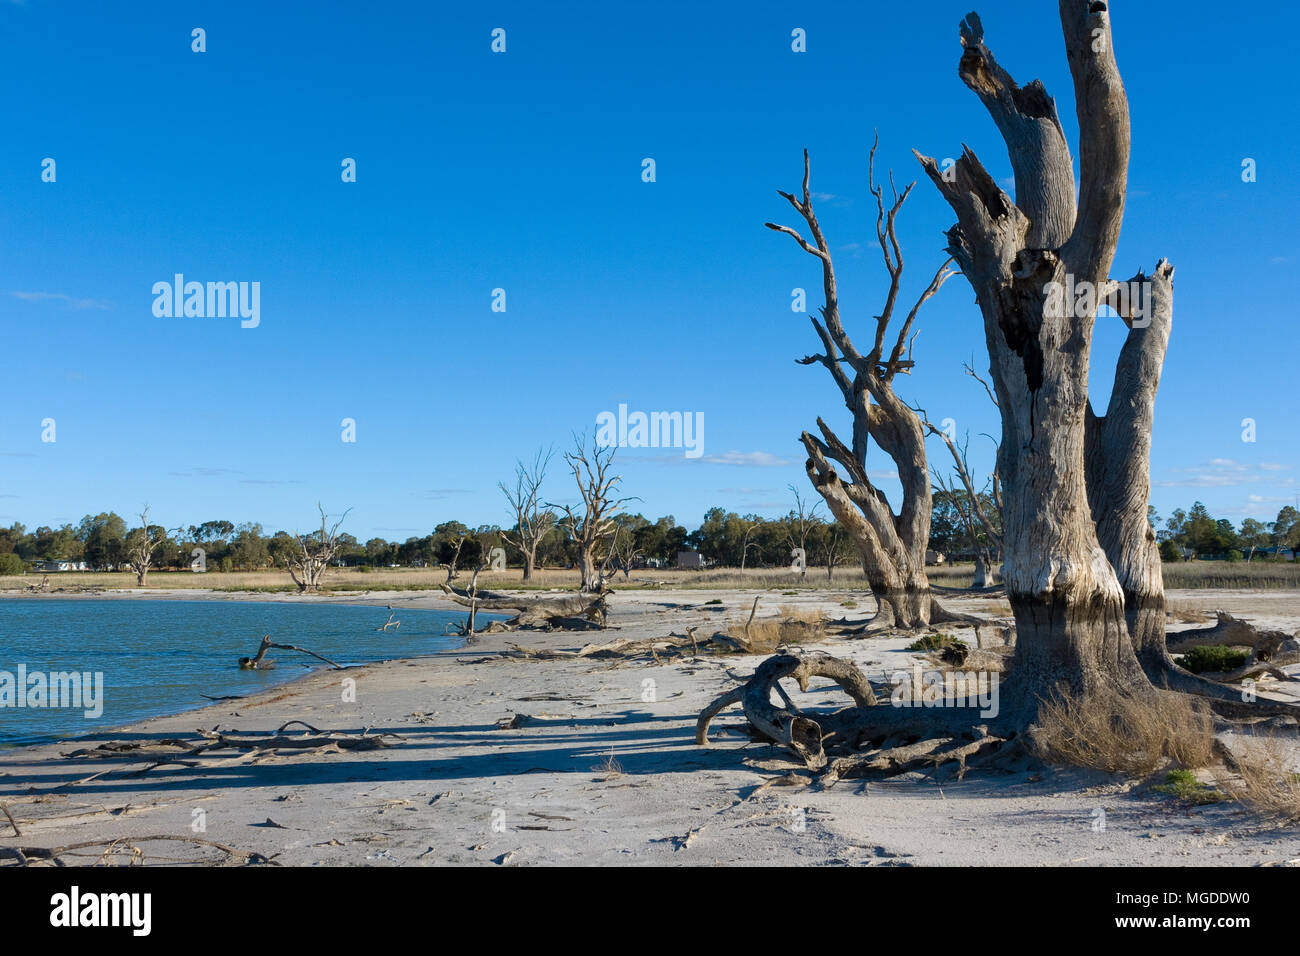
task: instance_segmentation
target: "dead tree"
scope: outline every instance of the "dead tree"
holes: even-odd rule
[[[948,250],[973,288],[982,316],[1003,431],[997,468],[1003,492],[1004,576],[1018,634],[1012,682],[1024,708],[1032,711],[1041,692],[1058,684],[1084,698],[1098,690],[1150,694],[1152,680],[1221,697],[1230,694],[1175,667],[1166,649],[1163,584],[1156,538],[1148,520],[1149,458],[1154,402],[1172,322],[1173,265],[1162,258],[1151,273],[1118,283],[1109,276],[1123,216],[1130,144],[1129,105],[1116,63],[1108,5],[1087,0],[1059,0],[1059,12],[1073,84],[1079,133],[1080,177],[1077,194],[1070,151],[1053,101],[1039,80],[1020,88],[987,48],[979,16],[970,14],[961,22],[959,75],[986,107],[1005,140],[1015,177],[1015,201],[1003,191],[969,148],[945,171],[933,159],[916,154],[929,177],[958,217],[948,234]],[[1105,415],[1096,415],[1089,402],[1088,379],[1093,328],[1099,306],[1108,304],[1128,326]]]
[[[833,580],[833,573],[841,557],[841,549],[844,539],[842,526],[837,522],[832,522],[829,526],[827,532],[828,542],[826,548],[826,569],[828,586]]]
[[[340,545],[338,530],[350,510],[345,511],[332,526],[328,524],[328,517],[318,502],[322,523],[319,531],[306,535],[297,535],[297,550],[290,554],[286,561],[289,574],[301,592],[313,592],[319,589],[324,574],[330,563],[339,551]]]
[[[929,624],[936,612],[925,570],[932,504],[924,431],[916,413],[897,396],[892,385],[898,372],[911,372],[912,327],[920,309],[956,271],[945,260],[903,319],[888,354],[885,345],[901,289],[904,264],[895,226],[897,216],[915,183],[908,185],[900,195],[891,183],[892,203],[886,208],[882,188],[875,183],[874,162],[877,145],[872,146],[869,163],[869,185],[877,206],[876,233],[890,281],[869,352],[861,354],[841,322],[832,253],[815,215],[810,187],[810,162],[805,149],[802,197],[779,192],[803,218],[813,239],[811,243],[791,227],[766,222],[767,227],[791,236],[821,264],[825,303],[811,321],[825,351],[800,359],[801,365],[821,364],[831,374],[852,417],[851,445],[847,445],[818,417],[819,437],[806,432],[800,436],[808,455],[806,470],[812,483],[859,549],[865,574],[880,609],[874,626],[914,627]],[[894,514],[886,497],[867,477],[868,442],[874,441],[895,463],[904,490],[898,514]],[[844,469],[842,479],[832,462]]]
[[[167,531],[160,526],[150,526],[148,521],[149,507],[146,506],[140,516],[141,526],[128,536],[127,547],[128,564],[136,574],[138,587],[147,587],[147,575],[152,566],[155,552],[167,539]]]
[[[807,547],[807,539],[813,528],[819,524],[821,519],[817,515],[817,510],[823,502],[819,501],[809,507],[796,486],[792,484],[787,487],[793,493],[796,507],[789,512],[784,522],[787,543],[791,546],[791,556],[802,555],[804,564],[800,573],[800,577],[805,577],[808,560]]]
[[[994,555],[1000,553],[1002,548],[1001,516],[1001,489],[996,468],[983,488],[977,490],[972,477],[968,456],[969,438],[959,446],[947,431],[934,425],[925,414],[923,410],[919,410],[925,427],[930,433],[939,437],[952,456],[957,483],[950,480],[937,468],[933,469],[934,494],[942,500],[948,502],[956,512],[976,554],[976,568],[972,587],[985,588],[990,586]],[[992,509],[986,497],[991,486]]]
[[[759,519],[752,517],[741,519],[744,534],[742,540],[742,557],[740,569],[743,573],[746,567],[748,550],[752,548],[758,548],[757,544],[751,541],[751,538],[762,530],[763,524]]]
[[[1025,731],[1032,744],[1043,700],[1060,695],[1122,718],[1120,706],[1159,707],[1164,688],[1201,693],[1223,714],[1296,714],[1294,704],[1243,700],[1240,691],[1191,674],[1174,665],[1165,642],[1164,597],[1156,540],[1147,518],[1152,411],[1172,318],[1172,265],[1161,259],[1151,276],[1137,274],[1137,297],[1109,277],[1123,213],[1130,139],[1126,95],[1116,66],[1107,4],[1091,0],[1059,0],[1060,19],[1075,91],[1081,155],[1077,206],[1072,161],[1054,103],[1038,80],[1022,88],[997,64],[985,44],[980,19],[972,13],[961,22],[959,75],[986,106],[1007,143],[1017,199],[1010,199],[970,150],[943,172],[932,158],[917,156],[959,221],[947,234],[950,252],[977,295],[1003,429],[997,470],[1003,487],[1004,577],[1018,635],[996,714],[985,719],[970,703],[939,709],[874,706],[855,695],[855,706],[813,720],[793,707],[775,708],[769,696],[781,677],[835,676],[790,654],[765,661],[744,687],[726,692],[700,718],[741,701],[752,724],[832,779],[865,760],[872,766],[967,758]],[[1092,333],[1099,304],[1109,304],[1129,328],[1104,417],[1089,408],[1088,379]],[[831,762],[828,748],[855,750],[860,741],[899,741],[902,735],[921,735],[925,740]],[[1269,652],[1300,650],[1280,641]]]
[[[593,440],[590,450],[586,445],[586,436],[574,435],[575,448],[564,456],[573,474],[582,502],[581,512],[577,513],[568,505],[547,505],[565,512],[560,524],[574,543],[581,579],[580,591],[598,593],[604,590],[602,563],[605,548],[618,528],[614,518],[632,497],[614,498],[622,477],[609,473],[616,449],[614,445],[602,446]]]
[[[466,541],[470,536],[471,532],[467,529],[461,532],[455,540],[451,562],[438,565],[447,571],[447,577],[446,582],[450,582],[458,577],[458,573],[457,568],[461,552]]]
[[[530,582],[536,565],[536,555],[539,545],[556,523],[555,512],[542,505],[540,491],[553,451],[547,450],[544,454],[540,448],[530,465],[517,460],[514,487],[510,488],[504,482],[498,485],[505,496],[515,517],[515,530],[513,536],[503,530],[500,537],[520,551],[523,557],[523,581]]]
[[[617,526],[611,539],[602,569],[602,576],[608,577],[620,570],[624,575],[624,579],[628,580],[633,566],[643,550],[636,543],[636,531],[616,521]]]

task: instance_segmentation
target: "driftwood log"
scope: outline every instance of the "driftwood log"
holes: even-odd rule
[[[822,728],[818,722],[799,713],[779,686],[779,680],[786,678],[794,679],[805,693],[812,677],[829,677],[848,694],[859,708],[875,706],[876,700],[873,689],[856,665],[821,652],[814,652],[799,656],[779,654],[764,661],[747,683],[722,695],[705,708],[697,720],[696,743],[708,746],[707,732],[710,722],[724,707],[741,702],[751,724],[763,735],[790,748],[813,770],[826,767]],[[775,688],[787,703],[786,709],[774,707],[770,696]]]
[[[266,659],[265,655],[271,649],[291,650],[307,654],[324,662],[339,670],[346,669],[341,665],[309,650],[293,645],[275,643],[271,642],[269,635],[265,635],[257,652],[253,657],[240,657],[238,661],[240,669],[268,669],[274,666],[274,662]]]
[[[1235,683],[1266,672],[1280,679],[1292,679],[1280,668],[1300,662],[1300,636],[1288,634],[1284,631],[1261,629],[1222,610],[1216,610],[1216,625],[1167,635],[1167,645],[1170,653],[1183,654],[1197,647],[1220,646],[1247,648],[1251,651],[1250,658],[1241,666],[1231,671],[1203,676],[1225,683]]]
[[[853,664],[818,651],[798,656],[785,652],[765,660],[745,682],[718,697],[703,710],[697,719],[696,744],[707,746],[709,724],[724,708],[739,703],[757,734],[791,751],[816,776],[809,780],[824,789],[842,778],[872,774],[891,775],[955,761],[964,775],[969,758],[1000,759],[1006,755],[1002,746],[1012,741],[1017,731],[991,733],[997,719],[971,720],[977,713],[969,710],[885,706],[861,671]],[[831,678],[852,700],[852,706],[813,716],[802,712],[779,683],[791,677],[805,693],[813,677]],[[780,708],[771,701],[774,691],[786,705]]]
[[[591,629],[604,627],[607,613],[606,594],[571,593],[553,596],[522,596],[478,589],[475,594],[443,583],[442,589],[453,602],[478,611],[493,611],[512,610],[519,613],[506,624],[510,627],[527,627],[573,629]]]

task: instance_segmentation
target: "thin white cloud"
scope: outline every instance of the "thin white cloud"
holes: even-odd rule
[[[222,476],[241,474],[238,471],[226,468],[198,466],[185,471],[175,471],[169,472],[169,476],[180,477],[224,477]]]
[[[112,308],[112,304],[104,300],[89,298],[76,297],[61,293],[16,291],[11,294],[20,300],[30,302],[58,301],[65,303],[74,311],[93,310],[107,311]]]
[[[1292,477],[1279,477],[1278,472],[1291,470],[1292,466],[1275,462],[1249,464],[1226,458],[1212,458],[1203,466],[1192,468],[1177,468],[1169,470],[1172,474],[1186,476],[1153,481],[1155,487],[1211,488],[1222,487],[1233,487],[1248,484],[1260,483],[1275,486],[1293,486],[1297,480]]]
[[[761,451],[747,452],[730,451],[717,455],[710,455],[702,456],[699,461],[712,464],[736,465],[756,467],[779,467],[791,465],[792,461]]]
[[[420,497],[433,500],[440,500],[457,495],[469,494],[471,492],[467,489],[449,488],[437,488],[427,490],[420,495]]]

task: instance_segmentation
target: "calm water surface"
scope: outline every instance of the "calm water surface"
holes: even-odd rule
[[[426,654],[460,645],[461,638],[445,635],[446,624],[464,622],[465,612],[403,609],[397,612],[401,629],[376,632],[390,612],[378,607],[231,601],[213,602],[154,600],[0,600],[0,702],[4,702],[6,674],[16,680],[20,664],[29,673],[102,672],[102,716],[88,719],[83,709],[0,706],[0,746],[102,732],[118,725],[210,704],[203,696],[245,695],[294,678],[324,664],[292,651],[270,651],[278,666],[268,671],[240,671],[237,658],[254,654],[264,633],[275,642],[300,645],[345,665]]]

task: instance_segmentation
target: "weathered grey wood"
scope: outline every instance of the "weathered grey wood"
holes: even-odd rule
[[[992,377],[1004,428],[997,466],[1003,492],[1004,578],[1018,627],[1012,691],[1030,709],[1037,689],[1060,683],[1084,695],[1097,688],[1140,691],[1151,686],[1138,662],[1126,615],[1125,590],[1112,560],[1125,567],[1128,584],[1162,594],[1162,585],[1150,579],[1146,527],[1146,484],[1127,489],[1104,548],[1094,514],[1112,508],[1104,487],[1089,487],[1089,473],[1116,476],[1134,466],[1146,469],[1143,442],[1149,442],[1150,420],[1142,406],[1130,409],[1132,420],[1112,426],[1108,451],[1106,429],[1089,428],[1088,375],[1096,307],[1049,309],[1050,287],[1091,283],[1104,294],[1122,219],[1129,143],[1127,102],[1115,62],[1109,17],[1105,5],[1081,0],[1060,0],[1059,13],[1074,85],[1080,136],[1080,201],[1074,209],[1072,170],[1054,109],[1040,83],[1020,91],[989,55],[977,16],[962,22],[962,79],[977,92],[1002,132],[1016,172],[1017,202],[1006,195],[968,148],[946,180],[932,159],[919,157],[927,174],[957,215],[958,224],[948,232],[949,250],[973,288],[984,320]],[[1154,395],[1168,325],[1133,337],[1147,339],[1146,362],[1130,353],[1115,402]],[[1173,269],[1163,262],[1157,271],[1166,283]],[[1140,504],[1141,528],[1132,516]],[[1100,437],[1100,449],[1087,435]]]
[[[768,222],[766,227],[787,234],[821,263],[824,299],[821,316],[810,319],[825,351],[801,359],[801,365],[821,364],[831,374],[852,417],[852,447],[846,446],[820,416],[817,420],[820,436],[804,431],[800,438],[807,452],[806,473],[830,510],[858,546],[866,577],[880,608],[880,624],[914,627],[927,625],[932,604],[924,561],[929,535],[932,501],[924,430],[916,413],[894,393],[894,376],[912,368],[910,332],[920,309],[955,272],[945,260],[897,328],[891,349],[886,353],[886,340],[900,295],[904,264],[895,221],[914,184],[907,185],[900,195],[891,184],[892,198],[888,206],[873,173],[877,144],[873,144],[869,162],[869,185],[877,204],[876,233],[890,284],[876,324],[872,348],[863,355],[845,329],[840,315],[835,272],[830,248],[816,216],[810,186],[810,160],[805,149],[801,196],[779,192],[803,218],[813,242],[809,242],[796,229]],[[882,492],[868,479],[866,461],[868,443],[873,440],[895,463],[904,490],[897,515]],[[841,477],[835,466],[839,464],[848,480]]]

